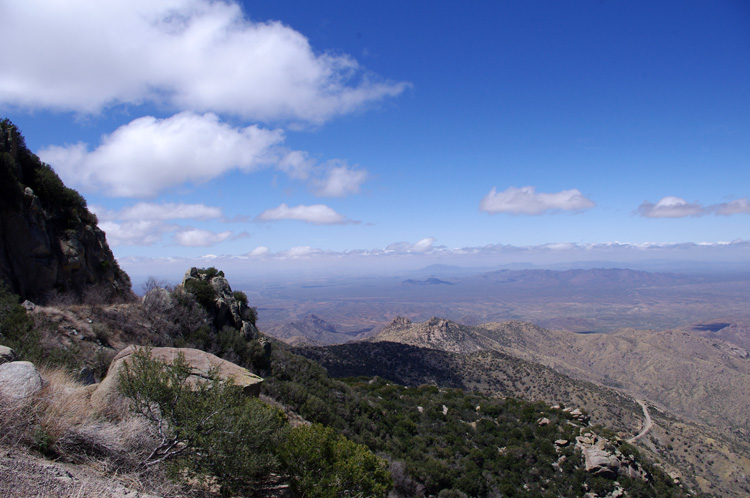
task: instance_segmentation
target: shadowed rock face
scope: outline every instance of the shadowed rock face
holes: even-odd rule
[[[107,243],[105,235],[97,226],[96,217],[87,209],[85,201],[77,192],[64,186],[52,169],[26,148],[24,140],[15,126],[6,120],[0,122],[0,277],[20,298],[43,303],[51,292],[71,293],[79,297],[96,290],[104,301],[119,297],[132,295],[129,277],[119,267]]]

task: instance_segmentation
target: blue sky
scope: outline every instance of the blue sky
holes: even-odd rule
[[[4,53],[0,81],[0,112],[20,127],[29,146],[87,199],[126,269],[164,269],[175,259],[179,268],[213,260],[249,270],[340,266],[348,271],[446,262],[465,266],[573,260],[631,261],[651,258],[750,261],[750,4],[744,1],[454,2],[231,2],[199,0],[113,0],[109,2],[31,0],[0,3],[0,30],[15,48]]]

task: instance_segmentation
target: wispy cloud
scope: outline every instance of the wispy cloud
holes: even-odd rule
[[[426,237],[415,243],[401,242],[392,243],[386,246],[383,252],[388,253],[406,254],[415,253],[426,253],[435,249],[434,245],[435,239],[432,237]]]
[[[270,249],[267,247],[263,246],[259,246],[254,249],[248,253],[247,254],[246,256],[254,258],[261,258],[270,254]]]
[[[317,195],[323,197],[344,197],[348,195],[358,193],[361,185],[368,177],[367,171],[360,169],[354,169],[344,164],[331,167],[325,172],[325,177],[318,179],[313,179],[313,192]]]
[[[173,239],[175,243],[181,246],[192,247],[209,247],[224,241],[233,236],[233,232],[229,231],[224,231],[218,233],[206,230],[189,227],[185,227],[180,229],[174,234]]]
[[[327,206],[322,204],[310,205],[301,205],[292,207],[283,202],[280,206],[270,209],[264,211],[257,216],[255,220],[265,221],[296,220],[318,225],[328,225],[337,224],[358,223],[357,221],[351,220]]]
[[[151,203],[141,202],[132,206],[128,206],[116,212],[110,211],[98,206],[92,206],[92,210],[96,213],[99,219],[104,221],[113,220],[122,220],[126,221],[139,220],[169,220],[188,219],[205,220],[222,218],[222,211],[220,207],[207,206],[201,203],[197,204],[175,203]]]
[[[113,212],[100,206],[90,206],[100,221],[99,226],[106,233],[109,244],[114,247],[122,245],[149,246],[162,241],[165,235],[172,233],[172,241],[178,245],[192,247],[208,247],[232,238],[240,237],[231,231],[214,232],[167,222],[173,220],[209,220],[222,218],[221,208],[197,204],[173,203],[148,203],[142,202]]]
[[[697,202],[690,203],[681,198],[672,196],[666,196],[657,202],[656,204],[646,201],[641,204],[636,211],[639,215],[649,218],[672,218],[695,217],[703,216],[711,214],[729,216],[739,214],[750,214],[750,201],[746,198],[738,199],[728,202],[705,206]]]
[[[577,189],[564,190],[556,193],[537,193],[534,186],[526,186],[521,188],[509,187],[500,193],[494,188],[480,201],[480,210],[490,214],[503,213],[508,213],[516,215],[538,215],[552,211],[580,211],[592,208],[596,205]]]
[[[99,223],[99,228],[105,232],[107,239],[109,245],[113,247],[134,245],[135,246],[150,246],[162,240],[165,233],[171,232],[179,228],[179,226],[167,224],[161,221],[147,220],[121,222],[111,221],[103,221]]]
[[[746,197],[744,198],[735,200],[725,203],[718,204],[713,206],[716,214],[723,215],[746,214],[750,214],[750,200]]]
[[[649,218],[680,218],[690,216],[700,216],[706,214],[705,208],[697,203],[689,203],[681,198],[668,196],[661,199],[655,204],[645,201],[640,205],[637,211],[641,216]]]
[[[3,70],[0,74],[0,103],[33,109],[58,109],[95,114],[112,105],[151,102],[175,109],[223,113],[261,121],[285,120],[318,123],[403,92],[409,83],[385,81],[367,72],[351,56],[315,52],[304,35],[279,22],[258,22],[248,19],[239,4],[232,1],[182,0],[159,2],[148,0],[111,0],[100,2],[69,0],[63,3],[43,0],[27,0],[4,4],[0,24],[4,38],[13,40],[15,49],[3,52]],[[54,46],[42,46],[39,32],[56,41]]]

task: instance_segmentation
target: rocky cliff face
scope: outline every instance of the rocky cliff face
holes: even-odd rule
[[[44,302],[53,293],[69,294],[78,297],[95,293],[104,301],[132,296],[130,280],[125,272],[120,269],[106,241],[105,234],[97,226],[96,217],[87,209],[85,200],[75,191],[66,187],[52,169],[28,150],[18,129],[7,119],[0,122],[0,280],[4,281],[15,294],[35,302]]]

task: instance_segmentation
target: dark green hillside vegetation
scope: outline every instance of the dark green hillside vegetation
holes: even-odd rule
[[[357,378],[344,381],[331,379],[318,364],[290,352],[282,345],[275,345],[263,391],[307,419],[334,427],[354,441],[367,445],[372,451],[389,458],[398,496],[476,496],[503,496],[578,497],[590,490],[602,496],[615,489],[615,480],[592,476],[584,470],[580,451],[574,449],[575,438],[583,427],[575,424],[569,413],[543,405],[510,398],[502,399],[468,393],[458,389],[442,389],[435,386],[405,387],[377,378]],[[642,464],[651,476],[649,482],[619,477],[618,482],[632,496],[653,497],[688,496],[683,489],[674,485],[669,477],[652,465]],[[573,444],[558,448],[554,442],[563,438]],[[559,472],[552,467],[564,455]],[[546,425],[538,425],[544,417],[551,421]]]
[[[86,201],[78,192],[65,186],[59,177],[50,166],[44,163],[26,148],[25,141],[16,126],[6,119],[0,122],[0,176],[3,180],[0,184],[0,193],[12,199],[20,200],[26,187],[31,188],[48,211],[67,228],[72,228],[76,223],[97,224],[96,216],[88,210]]]
[[[252,492],[255,485],[279,469],[280,465],[275,449],[286,437],[286,425],[282,413],[255,398],[245,396],[239,387],[217,375],[217,371],[210,371],[207,379],[194,385],[188,382],[193,370],[181,354],[170,364],[153,359],[148,348],[135,352],[132,366],[126,365],[119,379],[121,392],[132,400],[132,410],[151,422],[161,440],[144,461],[144,467],[171,460],[176,470],[191,476],[212,476],[221,487],[222,494]]]

